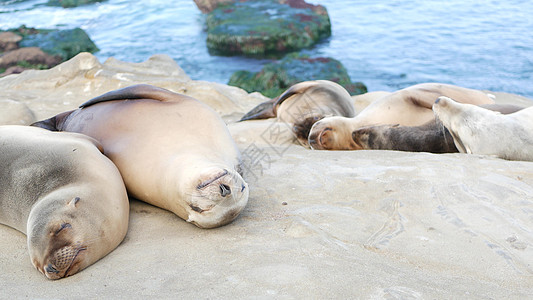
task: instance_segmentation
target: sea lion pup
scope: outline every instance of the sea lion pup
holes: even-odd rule
[[[356,130],[352,133],[352,137],[355,143],[365,150],[392,150],[418,152],[447,153],[458,152],[453,139],[448,130],[439,121],[433,120],[420,126],[381,125],[361,128]],[[524,108],[522,107],[505,104],[487,104],[480,107],[505,114],[514,113]]]
[[[417,126],[422,125],[435,118],[431,109],[434,101],[441,95],[447,95],[460,102],[478,105],[485,104],[490,104],[494,102],[488,95],[480,91],[460,87],[446,84],[432,83],[425,83],[412,86],[387,95],[374,101],[354,118],[337,117],[328,117],[316,122],[312,127],[308,139],[310,147],[317,150],[362,150],[361,146],[355,143],[352,137],[352,132],[359,128],[376,125],[397,124],[408,126]]]
[[[276,117],[278,121],[293,124],[293,132],[298,139],[305,145],[307,145],[307,140],[310,129],[315,122],[325,117],[332,116],[355,117],[355,110],[350,95],[344,88],[335,82],[324,80],[318,80],[314,81],[307,81],[298,83],[292,86],[279,96],[268,101],[263,102],[242,117],[240,121],[272,118]]]
[[[129,204],[126,190],[119,172],[113,163],[101,153],[98,142],[89,137],[74,133],[59,133],[29,126],[5,125],[0,127],[0,223],[16,229],[27,235],[27,244],[32,264],[49,279],[57,279],[72,275],[92,264],[116,248],[124,238],[128,228]]]
[[[533,107],[528,107],[517,112],[506,115],[473,105],[458,103],[448,97],[440,97],[434,102],[433,109],[435,115],[449,131],[458,150],[462,153],[489,155],[493,155],[504,159],[533,161]]]
[[[248,186],[239,173],[240,167],[240,154],[223,121],[216,112],[196,99],[160,88],[148,85],[135,85],[107,93],[92,99],[81,105],[79,109],[60,114],[50,119],[33,124],[47,129],[83,133],[96,139],[103,145],[105,155],[109,157],[119,169],[130,195],[138,199],[173,212],[180,217],[202,228],[211,228],[224,225],[235,219],[247,203],[248,197]]]

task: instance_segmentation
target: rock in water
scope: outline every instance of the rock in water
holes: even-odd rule
[[[312,46],[321,39],[331,35],[331,27],[329,17],[325,8],[320,5],[316,6],[308,4],[303,1],[289,1],[284,4],[274,0],[259,0],[255,1],[241,1],[230,4],[220,5],[207,16],[207,47],[216,54],[231,55],[263,56],[276,55]]]

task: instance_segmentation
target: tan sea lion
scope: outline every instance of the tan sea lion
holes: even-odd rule
[[[528,107],[517,112],[506,115],[473,105],[458,103],[448,97],[440,97],[434,102],[433,109],[435,115],[449,131],[458,150],[462,153],[489,155],[493,155],[504,159],[513,160],[518,160],[533,161],[533,107]]]
[[[129,205],[126,189],[119,172],[113,163],[100,152],[98,142],[82,134],[51,132],[40,128],[14,125],[0,126],[0,222],[27,234],[27,243],[31,261],[36,268],[50,279],[57,279],[72,275],[92,264],[116,248],[125,236],[128,227]]]
[[[103,145],[105,154],[116,164],[123,177],[128,193],[138,199],[173,212],[185,220],[203,228],[211,228],[226,224],[235,219],[247,203],[248,197],[248,186],[239,173],[240,167],[240,154],[223,121],[216,113],[206,105],[193,98],[149,85],[136,85],[110,92],[92,99],[81,105],[79,109],[60,114],[50,119],[33,124],[48,129],[83,133],[96,139]]]
[[[408,126],[417,126],[422,125],[435,118],[431,109],[434,101],[440,96],[447,95],[462,103],[469,103],[477,105],[490,104],[494,102],[488,95],[480,91],[460,87],[446,84],[432,83],[425,83],[412,86],[392,93],[374,101],[354,118],[338,117],[327,117],[315,123],[312,127],[308,138],[309,144],[313,149],[322,150],[361,150],[360,146],[355,143],[352,137],[352,132],[359,128],[376,125],[397,124]]]
[[[364,150],[392,150],[418,152],[447,153],[458,152],[455,146],[454,140],[447,129],[439,121],[432,120],[427,123],[420,126],[381,125],[365,127],[355,130],[352,134],[353,141]],[[479,106],[481,107],[504,114],[514,113],[524,108],[523,107],[507,104],[488,104]]]
[[[335,82],[324,80],[317,80],[315,81],[307,81],[298,83],[292,86],[279,96],[268,101],[261,103],[242,117],[240,121],[258,119],[277,118],[278,121],[288,123],[293,125],[293,131],[296,136],[303,144],[307,144],[307,139],[309,131],[313,124],[324,117],[335,116],[351,117],[355,116],[355,111],[352,99],[347,91],[341,86]]]

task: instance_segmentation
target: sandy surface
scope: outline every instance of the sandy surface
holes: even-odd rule
[[[25,235],[5,226],[0,226],[0,267],[5,271],[0,274],[0,295],[4,298],[122,298],[138,299],[148,297],[205,299],[264,298],[455,299],[524,299],[533,297],[533,163],[462,154],[437,154],[384,151],[312,151],[290,143],[283,134],[283,126],[266,121],[233,131],[247,166],[245,177],[250,186],[250,202],[236,222],[218,229],[203,230],[185,222],[171,213],[135,200],[131,201],[130,227],[124,242],[111,254],[74,276],[56,281],[49,281],[30,264]],[[238,89],[211,83],[192,81],[163,55],[140,64],[113,61],[101,65],[90,55],[82,55],[56,68],[46,71],[34,71],[0,79],[0,100],[14,100],[26,105],[40,119],[74,107],[88,99],[105,91],[139,82],[151,83],[192,95],[212,106],[230,122],[262,100],[259,94],[250,95]],[[505,94],[506,99],[514,103],[515,95]]]

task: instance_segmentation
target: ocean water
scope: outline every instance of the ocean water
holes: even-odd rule
[[[332,36],[304,52],[312,56],[328,56],[340,60],[347,69],[352,80],[364,82],[371,91],[381,90],[392,91],[411,85],[424,82],[443,82],[467,87],[520,94],[533,99],[533,16],[533,2],[513,0],[490,1],[474,0],[470,1],[454,0],[441,1],[429,0],[394,1],[307,0],[311,3],[324,5],[328,10],[332,24]],[[154,54],[165,53],[172,57],[193,79],[226,83],[233,72],[239,70],[259,71],[262,65],[271,61],[237,57],[211,56],[206,47],[205,17],[191,0],[164,1],[160,0],[109,0],[101,3],[68,9],[45,6],[46,0],[18,1],[0,1],[0,29],[7,29],[25,25],[30,27],[67,29],[79,26],[86,31],[101,50],[95,54],[102,62],[109,57],[131,62],[142,62]]]

